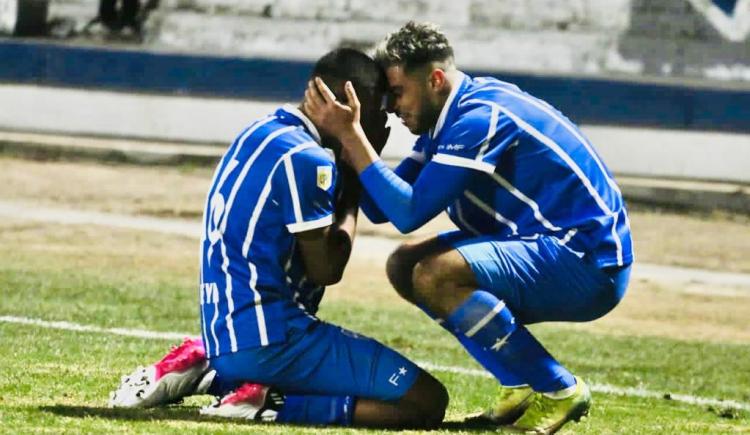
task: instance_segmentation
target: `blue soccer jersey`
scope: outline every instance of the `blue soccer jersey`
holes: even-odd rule
[[[411,208],[408,215],[428,214],[417,218],[417,225],[437,213],[437,206],[445,207],[451,219],[461,230],[478,235],[496,235],[499,239],[534,238],[542,235],[553,236],[581,255],[591,255],[600,267],[630,264],[633,258],[629,224],[621,193],[612,176],[591,144],[574,124],[552,106],[522,91],[514,85],[491,78],[471,78],[464,75],[452,91],[433,130],[419,137],[409,158],[396,169],[398,180],[376,163],[362,173],[362,181],[379,207],[394,224],[405,214],[399,211]],[[411,229],[414,225],[405,218],[404,228]],[[384,192],[381,199],[371,192]]]
[[[314,126],[302,113],[292,106],[285,106],[272,115],[257,121],[240,134],[225,154],[215,172],[205,208],[201,246],[201,270],[200,299],[203,341],[209,358],[239,350],[283,341],[286,337],[286,322],[290,317],[306,318],[316,310],[324,289],[306,281],[300,253],[295,244],[295,233],[328,226],[334,220],[334,195],[337,173],[333,155],[320,146],[320,137]]]

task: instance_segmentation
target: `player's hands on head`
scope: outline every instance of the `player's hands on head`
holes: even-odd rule
[[[308,83],[308,87],[305,92],[305,99],[303,106],[307,114],[314,123],[326,133],[340,139],[345,136],[359,129],[361,105],[351,82],[346,81],[345,90],[348,99],[345,103],[338,102],[335,95],[319,77],[316,77]]]

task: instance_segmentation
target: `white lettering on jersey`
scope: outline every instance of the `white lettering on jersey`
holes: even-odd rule
[[[225,210],[225,201],[223,197],[220,193],[216,192],[212,197],[210,203],[210,212],[207,237],[210,243],[210,245],[207,251],[207,260],[210,260],[213,250],[214,245],[221,239],[221,231],[220,226]]]
[[[437,151],[459,151],[465,148],[465,145],[461,144],[446,144],[448,145],[442,144],[444,145],[438,145],[437,149],[439,150]]]

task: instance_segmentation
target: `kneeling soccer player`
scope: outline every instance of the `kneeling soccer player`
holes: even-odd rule
[[[388,260],[387,273],[397,292],[440,322],[501,384],[496,406],[484,416],[497,424],[513,424],[515,429],[550,434],[572,420],[577,420],[588,412],[592,398],[587,384],[552,357],[525,326],[546,321],[589,321],[603,316],[617,305],[627,289],[633,252],[626,209],[621,192],[604,163],[577,126],[549,104],[522,91],[518,86],[489,77],[473,78],[455,68],[453,50],[444,34],[431,24],[410,22],[384,40],[374,57],[384,67],[391,91],[392,107],[412,133],[420,135],[413,148],[414,153],[391,172],[370,146],[359,122],[359,105],[355,90],[346,85],[347,99],[335,98],[321,80],[308,87],[305,111],[322,130],[340,138],[345,158],[358,173],[366,194],[363,208],[373,222],[389,222],[405,233],[420,227],[444,209],[459,229],[416,243],[404,243]]]
[[[200,296],[202,338],[187,340],[157,363],[127,376],[109,401],[113,407],[147,407],[171,403],[191,394],[211,394],[223,396],[220,402],[201,411],[208,415],[305,424],[430,428],[442,422],[449,396],[441,383],[403,356],[376,341],[314,318],[325,285],[339,281],[350,254],[355,231],[360,188],[355,175],[342,168],[340,177],[333,155],[320,145],[329,143],[301,109],[286,105],[272,115],[254,122],[235,140],[217,167],[207,199],[203,225]],[[371,140],[382,148],[388,133],[385,127],[385,115],[380,106],[387,82],[380,66],[361,52],[342,48],[325,55],[315,64],[313,75],[320,76],[343,96],[343,82],[350,80],[363,98],[362,122]]]

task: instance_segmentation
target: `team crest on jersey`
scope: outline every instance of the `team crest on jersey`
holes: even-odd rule
[[[317,187],[318,187],[324,190],[328,190],[332,185],[333,173],[331,166],[317,166]]]

